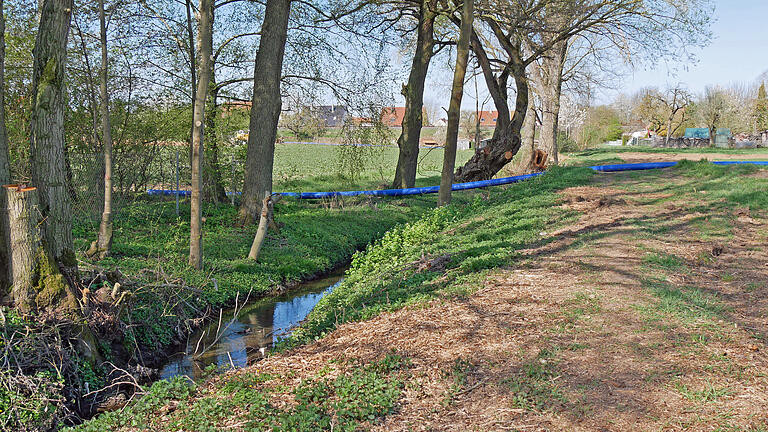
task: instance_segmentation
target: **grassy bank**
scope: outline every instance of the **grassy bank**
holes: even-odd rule
[[[340,360],[315,377],[302,381],[285,396],[281,394],[295,381],[292,374],[247,373],[216,382],[222,386],[196,386],[181,379],[158,382],[151,387],[147,394],[121,412],[110,412],[72,430],[86,432],[98,432],[108,430],[218,431],[229,428],[253,431],[268,430],[278,432],[320,432],[334,430],[350,432],[367,429],[382,417],[392,412],[401,393],[405,379],[408,375],[408,360],[396,355],[390,355],[375,364],[362,365]],[[230,418],[235,411],[244,416],[234,426]],[[165,414],[158,417],[157,412],[164,410]]]
[[[556,208],[559,190],[587,182],[594,174],[588,169],[554,170],[548,175],[529,182],[491,190],[475,195],[471,201],[462,201],[461,193],[451,206],[424,211],[424,206],[403,208],[412,212],[423,211],[423,216],[390,230],[365,251],[356,253],[346,281],[319,303],[303,325],[282,348],[299,345],[320,337],[342,322],[366,319],[388,310],[393,310],[441,296],[448,298],[468,295],[481,284],[488,271],[511,264],[517,259],[519,249],[539,241],[543,230],[571,219],[572,212]],[[327,430],[329,417],[338,417],[339,401],[332,410],[325,398],[347,398],[353,409],[372,413],[354,422],[340,415],[340,430],[353,430],[363,421],[371,421],[390,410],[398,398],[400,383],[377,375],[360,376],[378,368],[375,364],[351,369],[341,366],[354,359],[339,359],[321,375],[294,388],[292,382],[287,391],[298,405],[289,409],[277,409],[269,402],[271,392],[286,393],[279,385],[287,378],[260,374],[244,375],[232,380],[226,377],[218,378],[214,386],[188,387],[177,382],[155,384],[148,395],[122,413],[108,414],[87,423],[77,430],[99,430],[122,427],[151,427],[157,430],[170,430],[175,427],[153,421],[155,411],[170,403],[179,404],[179,417],[171,422],[178,426],[194,418],[201,430],[226,425],[230,410],[210,409],[229,400],[239,400],[238,410],[249,411],[250,424],[269,425],[275,430]],[[339,394],[339,379],[353,386]],[[351,227],[337,222],[334,229],[343,232]],[[371,218],[381,221],[383,209]],[[400,366],[387,366],[385,370],[399,370]],[[136,264],[136,268],[147,266],[145,262]],[[342,374],[331,381],[325,375],[336,376]],[[242,387],[243,379],[249,386]],[[385,365],[394,361],[385,359]]]
[[[519,250],[541,240],[548,230],[569,220],[573,213],[557,207],[559,190],[586,183],[594,174],[591,170],[580,168],[572,169],[553,169],[546,175],[505,188],[490,190],[486,196],[479,196],[469,205],[454,205],[432,211],[417,221],[392,230],[365,252],[356,255],[346,279],[334,292],[322,299],[290,340],[285,342],[288,346],[309,342],[344,322],[367,319],[380,313],[441,296],[466,295],[472,293],[483,281],[488,271],[513,264],[519,257]]]
[[[428,211],[417,220],[395,228],[355,258],[344,283],[323,299],[281,352],[242,371],[222,376],[196,387],[157,382],[148,396],[119,414],[108,414],[84,425],[81,430],[148,428],[173,431],[192,423],[200,428],[271,429],[326,430],[332,425],[376,430],[404,429],[420,425],[437,431],[520,424],[555,430],[604,430],[608,428],[644,430],[674,429],[764,431],[765,407],[748,396],[763,393],[768,365],[760,354],[766,343],[760,337],[768,292],[768,276],[764,269],[766,233],[759,228],[768,219],[767,172],[751,166],[721,167],[687,161],[678,167],[662,171],[598,174],[582,168],[557,169],[532,181],[478,194],[471,203]],[[350,403],[354,412],[369,412],[367,419],[338,409]],[[628,411],[629,402],[639,407]]]
[[[321,274],[349,261],[355,251],[363,249],[397,225],[415,220],[434,208],[434,196],[407,199],[352,199],[329,202],[303,202],[285,199],[275,207],[275,220],[281,227],[280,233],[270,232],[257,263],[246,258],[257,227],[240,227],[235,224],[237,209],[228,205],[205,205],[204,210],[204,270],[196,271],[188,266],[189,202],[183,201],[178,219],[173,201],[140,201],[119,210],[114,221],[114,239],[111,257],[93,263],[79,253],[82,276],[88,275],[93,267],[106,276],[89,285],[91,300],[87,319],[97,338],[99,351],[108,363],[97,363],[81,358],[73,347],[54,348],[69,338],[76,342],[76,335],[38,323],[21,320],[11,310],[1,309],[0,353],[16,368],[24,372],[17,377],[8,370],[2,381],[15,384],[0,389],[0,429],[19,430],[50,427],[89,413],[77,413],[72,404],[84,394],[92,393],[85,403],[101,404],[109,392],[94,393],[120,374],[112,364],[141,376],[130,365],[158,366],[167,356],[171,347],[184,341],[188,333],[206,317],[216,317],[219,309],[248,298],[254,300],[285,289],[295,283]],[[82,251],[87,248],[95,233],[88,220],[76,219],[74,227],[76,249]],[[119,297],[109,296],[117,280],[121,285]],[[457,198],[461,203],[469,194],[460,194]]]
[[[111,256],[97,264],[103,268],[120,271],[134,282],[132,302],[123,320],[127,324],[123,346],[130,352],[138,345],[144,352],[158,350],[176,342],[185,333],[184,321],[189,318],[198,318],[201,312],[225,306],[234,302],[238,295],[242,301],[250,292],[251,299],[261,297],[291,284],[322,273],[349,260],[353,253],[379,238],[388,230],[399,224],[416,219],[435,205],[429,197],[420,197],[406,201],[361,199],[344,202],[301,202],[285,199],[275,207],[275,219],[281,227],[280,233],[270,232],[257,263],[246,258],[255,234],[256,226],[242,227],[235,225],[237,208],[227,205],[207,205],[204,209],[204,270],[196,271],[188,266],[189,207],[187,202],[182,202],[181,213],[177,219],[173,202],[145,202],[121,209],[114,222],[114,242]],[[75,226],[76,245],[79,250],[85,249],[93,233],[79,225]]]

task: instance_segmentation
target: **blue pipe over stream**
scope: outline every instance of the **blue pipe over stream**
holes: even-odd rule
[[[318,199],[338,197],[367,196],[403,196],[439,193],[439,186],[428,186],[415,188],[355,191],[315,192],[282,192],[281,195],[302,199]],[[453,184],[452,191],[458,191],[511,184],[534,178],[545,173],[544,172],[480,181]],[[589,168],[599,172],[612,172],[646,170],[667,168],[675,166],[678,162],[653,162],[649,163],[633,163],[590,166]],[[171,190],[151,189],[147,191],[148,195],[160,195],[173,196],[177,194],[181,196],[191,196],[191,191],[179,191]],[[716,165],[743,165],[747,164],[768,166],[768,161],[717,161],[712,163]]]

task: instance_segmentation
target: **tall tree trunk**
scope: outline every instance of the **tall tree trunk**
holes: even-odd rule
[[[503,130],[497,128],[494,133],[494,137],[486,147],[479,149],[471,159],[456,171],[456,182],[465,182],[490,179],[508,163],[521,148],[521,130],[528,108],[528,80],[525,70],[525,65],[519,60],[523,57],[519,55],[510,61],[509,69],[514,78],[517,92],[516,93],[515,110],[514,115]],[[496,107],[504,106],[501,102]],[[499,119],[503,115],[500,110]],[[518,45],[517,50],[522,50]],[[493,102],[497,102],[495,96]]]
[[[521,158],[519,158],[519,164],[518,168],[525,170],[531,167],[536,147],[535,140],[537,121],[536,107],[533,98],[533,91],[529,91],[529,99],[528,110],[522,128],[522,139]]]
[[[479,63],[489,92],[492,98],[495,107],[498,112],[497,122],[495,126],[492,140],[498,140],[503,135],[509,126],[511,119],[509,106],[507,89],[509,74],[509,70],[505,69],[500,72],[498,76],[494,75],[493,68],[491,63],[484,49],[477,33],[473,30],[471,36],[471,47]],[[476,145],[476,151],[480,149]]]
[[[102,106],[101,111],[101,119],[104,159],[104,203],[97,243],[97,253],[100,259],[106,257],[110,252],[112,241],[112,194],[113,190],[112,179],[112,143],[108,85],[108,56],[106,20],[104,6],[104,0],[99,0],[100,37],[101,43],[101,59],[102,65],[100,73],[100,90]]]
[[[393,187],[398,188],[409,188],[414,187],[417,169],[420,135],[423,123],[423,97],[426,78],[434,47],[434,24],[436,15],[437,0],[420,0],[419,21],[417,31],[417,40],[408,83],[402,88],[402,93],[405,98],[405,110],[401,134],[398,140],[399,153]]]
[[[206,104],[205,121],[205,140],[206,144],[205,161],[205,171],[206,193],[211,201],[218,203],[226,201],[226,194],[225,189],[222,183],[221,168],[219,162],[219,145],[216,126],[219,119],[218,114],[218,95],[220,88],[216,83],[215,60],[215,56],[211,65],[211,76],[209,86],[209,91]],[[215,7],[211,16],[212,29],[215,22]],[[213,53],[213,39],[211,37],[209,50]]]
[[[9,234],[13,247],[11,269],[14,283],[12,292],[13,304],[24,315],[35,311],[35,278],[38,266],[36,261],[38,250],[42,250],[42,240],[39,226],[41,221],[37,212],[39,211],[37,191],[35,188],[20,189],[13,185],[5,185],[2,191],[3,200],[8,203],[7,214],[8,219],[11,223],[12,230]]]
[[[536,82],[542,109],[542,122],[540,144],[540,148],[547,153],[554,164],[559,164],[559,150],[557,140],[559,121],[559,116],[563,77],[563,73],[567,52],[567,41],[557,42],[546,56],[542,58],[540,66],[535,63],[533,76]]]
[[[200,54],[197,89],[193,113],[192,156],[191,203],[190,244],[189,265],[199,270],[203,265],[202,242],[202,183],[203,175],[202,171],[203,165],[204,116],[207,94],[211,76],[212,64],[212,23],[213,0],[200,0],[199,7],[199,18],[198,43]]]
[[[242,224],[251,224],[258,218],[265,191],[272,190],[272,180],[275,144],[278,123],[281,107],[280,83],[291,4],[291,0],[267,0],[259,49],[256,57],[254,73],[254,87],[250,119],[250,127],[244,176],[244,186],[239,218]]]
[[[195,41],[192,11],[192,0],[185,0],[186,18],[187,41],[189,49],[188,48],[188,53],[190,60],[189,68],[190,80],[190,90],[192,109],[192,122],[190,130],[189,150],[188,155],[191,167],[192,159],[192,137],[194,133],[194,105],[196,100],[197,86],[197,67],[195,45]]]
[[[226,192],[222,182],[221,167],[219,161],[219,145],[216,128],[217,124],[219,111],[218,106],[218,96],[219,88],[215,85],[214,78],[215,74],[212,68],[212,78],[206,105],[205,120],[205,134],[206,150],[205,154],[206,178],[206,189],[210,199],[216,203],[226,202]]]
[[[3,0],[0,0],[0,186],[10,183],[10,159],[9,155],[7,133],[5,123],[4,94],[5,86],[4,77],[5,43],[5,22],[3,10]],[[7,217],[7,204],[5,198],[5,194],[0,191],[0,298],[4,296],[11,285],[11,270],[10,257],[11,253],[10,244],[10,228]]]
[[[43,235],[46,246],[67,276],[72,277],[77,275],[77,265],[73,245],[70,196],[68,190],[65,141],[64,136],[64,112],[67,101],[65,87],[65,71],[67,40],[71,19],[73,0],[44,0],[40,23],[33,53],[33,97],[31,113],[30,130],[32,181],[39,190],[40,210],[43,216]]]
[[[447,134],[446,139],[440,189],[439,190],[438,206],[450,204],[452,193],[457,143],[462,99],[469,52],[469,41],[472,30],[474,0],[464,0],[462,12],[460,35],[457,47],[457,55],[456,64],[452,87],[452,91],[448,114]]]

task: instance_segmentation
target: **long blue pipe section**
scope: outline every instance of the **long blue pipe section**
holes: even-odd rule
[[[303,199],[318,199],[338,197],[367,196],[403,196],[439,193],[439,186],[430,186],[415,188],[357,191],[313,192],[285,192],[280,195]],[[650,163],[634,163],[590,166],[590,168],[598,172],[612,172],[650,170],[674,167],[678,162],[652,162]],[[453,184],[452,191],[458,191],[510,184],[519,182],[533,178],[545,173],[543,172],[481,181]],[[743,165],[747,164],[768,166],[768,161],[714,161],[714,165]],[[159,195],[174,196],[178,192],[174,190],[151,189],[146,192],[150,195]],[[179,196],[191,196],[191,191],[178,191]]]

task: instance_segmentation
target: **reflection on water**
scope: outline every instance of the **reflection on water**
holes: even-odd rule
[[[249,359],[258,358],[280,338],[289,334],[291,329],[300,323],[323,296],[333,290],[341,281],[345,269],[340,269],[327,277],[303,284],[288,294],[280,297],[263,300],[246,306],[241,310],[237,319],[223,329],[233,319],[234,310],[227,311],[223,314],[219,340],[216,342],[218,320],[190,336],[185,353],[172,357],[160,372],[160,379],[166,379],[181,375],[196,379],[200,378],[204,369],[211,364],[215,364],[222,369],[247,366]],[[189,353],[194,353],[199,344],[198,352],[208,349],[196,358]]]

